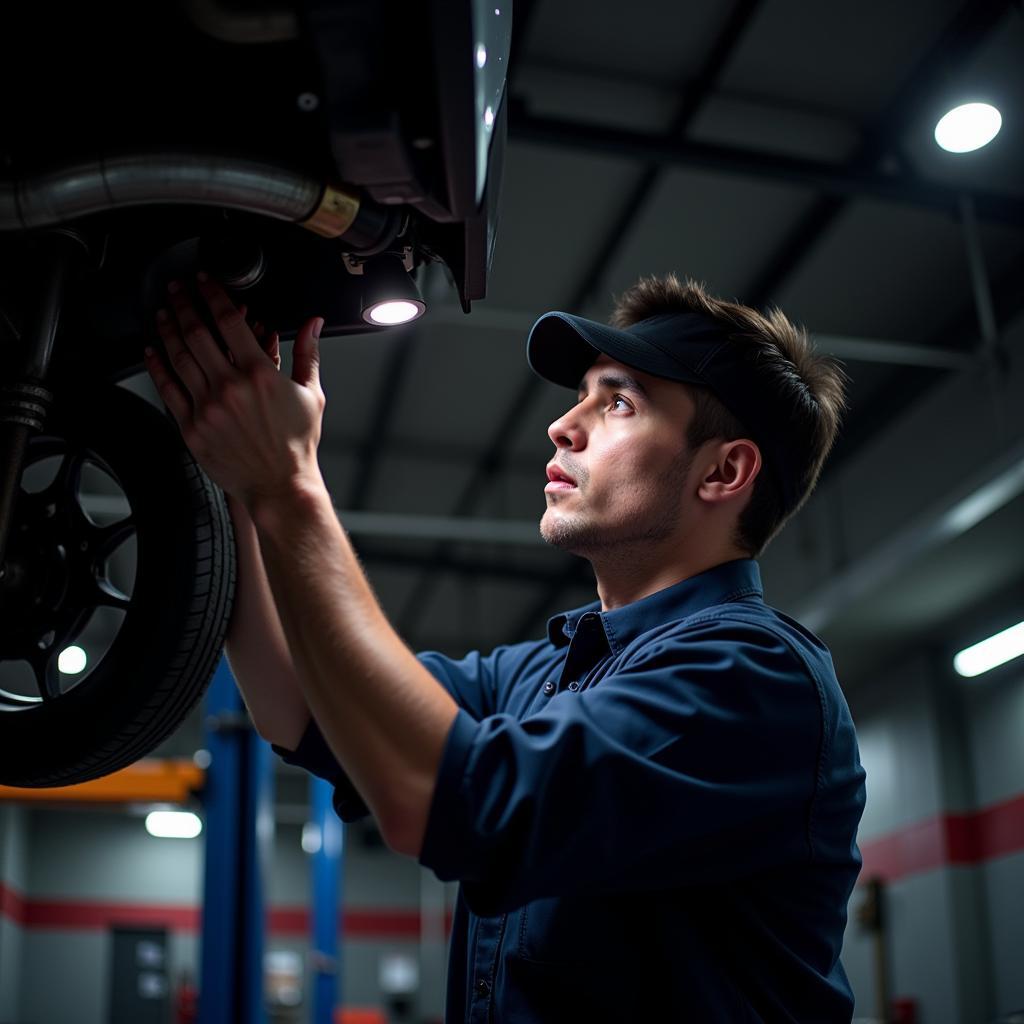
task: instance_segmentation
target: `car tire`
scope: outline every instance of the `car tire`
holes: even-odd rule
[[[199,468],[170,416],[124,387],[85,385],[78,393],[58,392],[43,432],[29,440],[25,467],[51,456],[60,469],[42,497],[19,488],[5,559],[10,570],[0,582],[0,783],[23,787],[52,787],[87,781],[121,769],[149,753],[178,728],[199,701],[219,663],[229,622],[235,585],[235,540],[223,493]],[[117,534],[135,536],[134,581],[128,600],[117,605],[121,623],[103,656],[81,680],[68,685],[50,661],[42,677],[33,669],[35,693],[3,690],[3,663],[31,650],[54,626],[58,627],[50,658],[74,642],[93,613],[88,609],[93,577],[100,571],[112,594],[107,575],[114,532],[105,533],[82,509],[78,488],[83,465],[92,465],[114,480],[128,502],[130,517],[119,522]],[[45,701],[40,677],[59,680]],[[76,564],[78,545],[90,550]],[[23,674],[28,674],[29,659],[21,657]],[[52,533],[42,519],[53,519]]]

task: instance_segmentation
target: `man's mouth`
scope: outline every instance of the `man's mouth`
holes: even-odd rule
[[[547,466],[547,473],[548,483],[545,488],[545,492],[551,492],[568,490],[577,488],[574,480],[558,467],[552,464]]]

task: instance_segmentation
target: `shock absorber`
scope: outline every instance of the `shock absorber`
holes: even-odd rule
[[[54,397],[46,385],[68,275],[77,259],[88,254],[88,247],[80,234],[65,228],[48,230],[38,239],[45,276],[34,313],[30,319],[10,380],[0,381],[0,587],[6,574],[5,555],[29,438],[43,430]]]

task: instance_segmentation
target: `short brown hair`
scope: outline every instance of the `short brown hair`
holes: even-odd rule
[[[765,388],[776,396],[780,407],[791,410],[794,435],[806,439],[806,449],[793,455],[798,477],[794,482],[795,504],[787,510],[770,473],[761,472],[755,482],[752,497],[738,519],[736,544],[756,558],[813,491],[825,460],[834,442],[845,405],[845,386],[849,378],[838,364],[815,353],[804,329],[796,326],[776,307],[763,314],[754,308],[710,296],[704,285],[687,278],[681,282],[673,272],[662,277],[650,276],[642,278],[619,297],[609,323],[622,329],[658,314],[697,312],[713,318],[726,330],[731,343],[743,346],[744,356],[754,364]],[[687,445],[692,451],[711,439],[731,440],[750,436],[743,424],[708,389],[684,383],[695,405],[695,414],[687,430]]]

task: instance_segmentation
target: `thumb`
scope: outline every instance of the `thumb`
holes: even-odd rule
[[[292,359],[292,378],[294,382],[308,387],[319,386],[319,366],[320,362],[319,345],[319,336],[324,324],[324,319],[318,317],[309,320],[301,327],[294,344]]]

